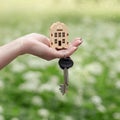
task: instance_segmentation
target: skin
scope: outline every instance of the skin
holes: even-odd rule
[[[74,42],[69,43],[69,47],[67,49],[63,50],[57,50],[50,47],[50,42],[49,38],[46,37],[46,36],[39,34],[35,33],[31,33],[31,34],[26,35],[15,40],[14,40],[11,42],[7,44],[0,47],[0,69],[4,68],[4,67],[17,57],[21,55],[27,54],[31,54],[35,56],[39,57],[46,60],[50,60],[58,58],[67,57],[72,55],[77,49],[82,42],[82,39],[80,38],[76,38],[72,41]]]

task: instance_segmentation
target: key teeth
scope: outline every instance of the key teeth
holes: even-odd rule
[[[61,84],[59,89],[61,92],[63,96],[66,92],[68,88],[68,86],[63,84]]]
[[[64,84],[61,84],[59,89],[63,96],[65,93],[65,88]]]

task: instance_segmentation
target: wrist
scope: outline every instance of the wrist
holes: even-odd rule
[[[22,39],[18,39],[14,41],[14,45],[16,46],[16,51],[17,53],[16,52],[17,56],[24,54],[24,49],[23,40]]]
[[[33,47],[35,45],[35,41],[31,40],[33,39],[23,38],[19,38],[17,41],[19,45],[19,55],[28,54],[32,53],[31,52],[32,45]]]

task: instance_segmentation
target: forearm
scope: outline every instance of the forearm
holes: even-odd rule
[[[22,50],[20,49],[22,48],[21,45],[22,44],[19,40],[15,40],[7,44],[0,47],[0,69],[1,69],[8,64],[14,59],[18,56],[20,55]]]

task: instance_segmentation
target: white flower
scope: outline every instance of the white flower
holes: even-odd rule
[[[27,63],[31,68],[44,68],[50,65],[52,65],[50,64],[54,62],[50,61],[52,62],[46,62],[43,60],[38,58],[38,60],[36,57],[32,56],[30,56]]]
[[[82,94],[80,92],[79,95],[75,97],[75,105],[77,105],[81,106],[83,102]]]
[[[74,120],[72,116],[64,116],[64,120]]]
[[[94,62],[86,66],[86,69],[91,73],[95,75],[97,75],[101,74],[103,69],[101,64],[98,62]]]
[[[106,112],[106,108],[102,105],[102,98],[101,100],[100,96],[93,96],[91,99],[91,100],[95,105],[98,111],[99,110],[101,112]]]
[[[111,69],[110,68],[109,77],[112,79],[116,79],[117,75],[117,72],[115,70]]]
[[[29,66],[33,68],[40,68],[41,67],[41,63],[40,59],[34,59],[34,57],[30,57],[27,63],[28,63]]]
[[[49,111],[46,109],[39,109],[38,111],[38,115],[44,117],[48,117],[49,115]]]
[[[58,77],[56,76],[52,76],[52,77],[48,79],[50,79],[47,83],[43,84],[40,86],[39,85],[38,92],[49,91],[56,92],[58,88],[57,89],[58,85]]]
[[[118,48],[120,48],[120,39],[119,37],[117,44]]]
[[[4,84],[3,80],[0,79],[0,89],[4,88]]]
[[[87,82],[93,84],[97,81],[96,80],[95,77],[94,77],[90,75],[87,77]]]
[[[26,82],[20,85],[19,88],[21,90],[32,91],[36,91],[39,85],[38,83],[40,82],[35,80],[34,82]]]
[[[32,80],[34,81],[34,79],[39,79],[39,78],[41,74],[40,72],[28,71],[30,72],[26,72],[23,76],[24,79],[29,81]]]
[[[53,87],[52,84],[46,83],[47,84],[43,84],[39,87],[38,91],[41,92],[47,91],[51,91],[55,92],[56,88],[57,87]]]
[[[106,108],[102,105],[98,105],[97,108],[99,111],[103,113],[106,112]]]
[[[112,66],[113,70],[115,70],[115,72],[119,73],[120,71],[120,61],[116,61],[115,63],[114,61],[113,68]]]
[[[120,112],[117,112],[113,114],[114,119],[119,120],[120,120]]]
[[[119,89],[120,89],[120,80],[118,80],[117,82],[116,80],[115,87]]]
[[[3,115],[0,115],[0,120],[5,120]]]
[[[32,99],[32,103],[35,105],[42,105],[43,103],[42,99],[38,96],[34,96]]]
[[[26,67],[25,64],[18,62],[14,62],[16,63],[12,64],[11,70],[14,72],[23,72],[21,71],[25,70]]]
[[[30,72],[25,73],[23,76],[23,77],[26,81],[18,87],[22,90],[32,91],[36,91],[39,86],[40,82],[40,78],[38,77],[40,77],[40,73],[38,72],[28,71]]]
[[[15,117],[10,120],[19,120],[19,119]]]
[[[3,113],[3,108],[4,107],[0,106],[0,113]]]
[[[93,103],[98,105],[101,104],[102,101],[100,97],[98,96],[93,96],[91,99],[91,100]]]

